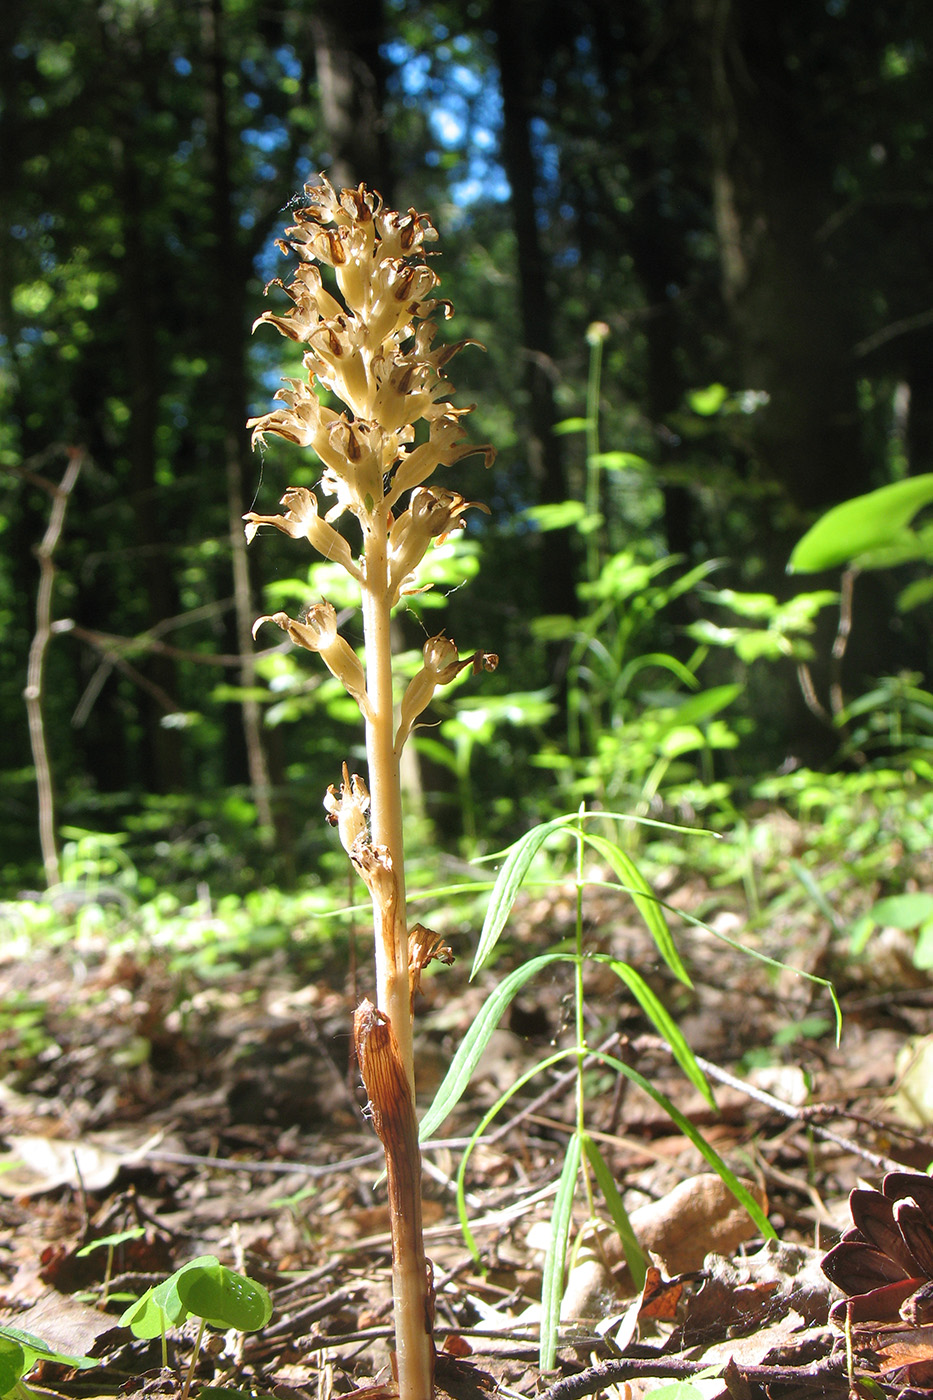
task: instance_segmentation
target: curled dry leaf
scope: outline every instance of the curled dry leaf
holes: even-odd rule
[[[631,1224],[642,1248],[659,1258],[671,1275],[698,1270],[709,1253],[731,1257],[741,1244],[758,1234],[758,1228],[717,1174],[705,1173],[687,1179],[662,1198],[632,1212]],[[741,1182],[762,1208],[767,1211],[767,1196],[759,1184],[740,1177]],[[614,1235],[607,1243],[607,1252],[613,1268],[623,1262],[622,1244]]]

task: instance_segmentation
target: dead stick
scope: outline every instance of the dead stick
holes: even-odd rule
[[[612,1384],[636,1377],[644,1376],[686,1379],[708,1369],[708,1364],[702,1360],[690,1360],[683,1358],[663,1358],[657,1360],[633,1357],[606,1361],[557,1382],[539,1396],[537,1400],[578,1400],[584,1396],[595,1394]],[[846,1389],[846,1376],[841,1362],[828,1357],[808,1366],[792,1367],[757,1365],[738,1367],[738,1374],[746,1380],[764,1386],[781,1384],[821,1389],[824,1395],[830,1394],[826,1382],[839,1381],[841,1393]]]
[[[31,746],[36,773],[39,815],[39,835],[46,882],[50,888],[60,883],[60,869],[56,839],[53,784],[46,740],[42,705],[45,656],[52,633],[51,614],[55,572],[53,555],[62,531],[69,497],[75,485],[84,461],[84,452],[76,448],[68,448],[68,465],[58,486],[29,472],[24,475],[51,495],[52,501],[48,524],[41,542],[35,550],[40,572],[36,606],[36,630],[29,649],[26,686],[24,692]]]

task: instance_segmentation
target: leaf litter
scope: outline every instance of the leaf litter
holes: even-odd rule
[[[841,1295],[819,1268],[824,1253],[850,1227],[847,1192],[895,1167],[925,1169],[930,1155],[925,1130],[905,1128],[894,1112],[898,1055],[926,1030],[929,983],[867,981],[863,968],[836,960],[818,916],[777,918],[766,935],[750,932],[733,909],[716,915],[726,933],[808,971],[834,976],[845,1014],[842,1043],[805,1027],[832,1020],[818,986],[751,961],[697,928],[680,942],[694,991],[676,982],[617,891],[588,891],[586,943],[595,951],[633,962],[670,1006],[693,1049],[726,1081],[714,1082],[716,1111],[685,1081],[637,1008],[618,999],[618,982],[596,961],[587,970],[588,1033],[665,1092],[767,1206],[778,1240],[763,1243],[691,1144],[649,1098],[595,1061],[587,1075],[587,1121],[651,1255],[646,1283],[636,1292],[615,1232],[574,1205],[556,1372],[537,1371],[541,1276],[558,1179],[574,1124],[573,1084],[559,1064],[510,1102],[471,1156],[465,1197],[480,1261],[464,1245],[453,1195],[459,1157],[476,1124],[508,1085],[561,1044],[566,1028],[566,974],[559,968],[523,988],[494,1035],[464,1098],[425,1151],[425,1235],[437,1292],[438,1391],[464,1400],[493,1391],[563,1400],[601,1391],[628,1399],[673,1382],[705,1397],[849,1395],[844,1341],[828,1314]],[[85,938],[80,946],[35,946],[26,958],[0,951],[0,1007],[29,1008],[27,1037],[0,1020],[0,1326],[37,1334],[61,1352],[100,1358],[90,1373],[43,1360],[28,1381],[60,1396],[177,1394],[192,1354],[194,1328],[187,1324],[170,1334],[171,1377],[162,1374],[158,1345],[116,1326],[127,1303],[197,1256],[212,1255],[270,1290],[273,1319],[255,1334],[220,1333],[201,1351],[194,1385],[300,1400],[359,1391],[391,1393],[390,1246],[378,1144],[370,1131],[349,1040],[354,1000],[340,978],[311,978],[280,952],[216,978],[189,962],[182,970]],[[459,1041],[496,983],[488,972],[470,984],[459,965],[424,981],[417,1056],[423,1113]],[[564,937],[575,912],[571,888],[559,888],[518,901],[495,978]],[[915,1366],[931,1328],[864,1336],[860,1363],[885,1395],[899,1393],[898,1356]],[[674,906],[699,909],[710,892],[693,880],[667,895]],[[121,1242],[86,1253],[88,1245],[107,1236]]]

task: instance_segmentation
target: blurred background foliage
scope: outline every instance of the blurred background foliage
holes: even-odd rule
[[[0,620],[5,650],[0,679],[0,893],[42,887],[36,787],[23,694],[36,619],[39,546],[69,449],[85,453],[58,542],[42,706],[67,878],[85,880],[84,850],[117,891],[127,869],[152,892],[208,884],[221,897],[270,883],[315,885],[344,866],[320,820],[323,789],[362,757],[355,709],[314,659],[249,641],[252,617],[328,595],[352,643],[360,631],[331,571],[285,541],[260,538],[245,555],[238,517],[249,507],[271,514],[286,485],[314,483],[316,463],[282,442],[253,455],[244,426],[297,364],[296,348],[251,328],[267,281],[290,270],[274,245],[306,180],[374,184],[392,206],[429,211],[442,234],[440,271],[457,313],[443,334],[478,339],[450,368],[460,404],[476,402],[470,432],[499,449],[492,472],[474,457],[450,484],[492,507],[432,558],[436,588],[399,614],[397,646],[415,660],[427,630],[501,655],[497,674],[454,687],[432,710],[410,773],[414,834],[431,829],[466,856],[502,845],[542,818],[580,803],[743,830],[749,800],[855,802],[854,787],[821,785],[814,773],[878,777],[877,792],[925,788],[933,739],[929,607],[897,608],[912,565],[860,576],[843,612],[848,646],[834,658],[841,571],[787,579],[792,545],[829,505],[933,467],[933,10],[922,1],[768,0],[563,0],[476,0],[453,4],[398,0],[279,0],[6,0],[0,19]],[[807,662],[808,707],[796,674]]]

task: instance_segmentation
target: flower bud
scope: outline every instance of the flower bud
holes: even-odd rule
[[[423,648],[424,665],[409,684],[402,701],[399,726],[395,738],[395,752],[400,753],[417,718],[430,702],[437,687],[454,679],[459,672],[474,663],[475,658],[471,656],[461,660],[455,643],[442,633],[427,640]]]

